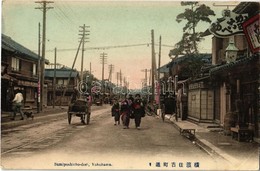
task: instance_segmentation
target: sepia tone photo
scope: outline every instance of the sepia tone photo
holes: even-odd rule
[[[75,0],[1,0],[1,7],[1,170],[8,170],[132,170],[259,170],[260,116],[260,75],[259,71],[260,37],[259,17],[260,13],[260,3],[256,1],[144,1],[131,0],[111,1]]]

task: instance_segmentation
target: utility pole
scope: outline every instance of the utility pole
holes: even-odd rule
[[[41,110],[40,104],[41,100],[41,65],[40,67],[41,63],[41,53],[40,55],[41,47],[41,38],[40,31],[41,27],[39,22],[38,27],[38,64],[37,68],[38,74],[38,85],[37,100],[37,112],[38,114]]]
[[[85,24],[82,26],[79,27],[83,30],[79,30],[79,32],[83,32],[82,33],[78,35],[82,36],[82,52],[81,67],[81,81],[83,81],[83,74],[84,60],[84,50],[85,52],[84,48],[85,42],[89,42],[85,40],[89,38],[85,37],[89,35],[90,34],[85,34],[90,31],[85,29],[89,28],[89,26],[85,26]]]
[[[148,84],[147,83],[148,79],[147,74],[149,70],[150,69],[144,69],[140,71],[145,72],[144,86],[146,87]]]
[[[109,66],[109,75],[108,79],[111,83],[112,81],[112,74],[114,70],[114,66],[115,65],[111,64]]]
[[[151,67],[152,69],[151,74],[152,90],[152,95],[151,100],[154,101],[154,96],[155,92],[154,88],[155,90],[155,83],[154,85],[155,79],[154,80],[155,72],[155,57],[154,42],[154,30],[151,30]]]
[[[110,83],[109,84],[109,88],[110,92],[108,93],[112,94],[112,74],[114,70],[114,66],[115,65],[111,64],[109,66],[109,78],[108,79]]]
[[[124,88],[126,85],[126,77],[123,78]]]
[[[158,74],[157,83],[157,87],[158,101],[159,109],[161,109],[160,98],[160,88],[161,90],[160,83],[160,71],[161,57],[161,37],[160,35],[159,42],[159,52],[158,67]]]
[[[121,73],[117,72],[116,71],[117,84],[117,88],[118,86],[119,78],[119,74]]]
[[[80,42],[75,56],[72,66],[68,80],[68,83],[69,83],[71,78],[74,67],[76,62],[77,58],[80,48],[81,45],[83,41],[83,36]],[[68,86],[69,84],[67,84],[63,92],[63,94],[61,98],[63,98],[64,97],[66,92],[68,88]]]
[[[54,61],[54,70],[53,85],[53,109],[55,107],[56,95],[56,62],[57,52],[57,48],[55,48]]]
[[[90,76],[92,73],[91,62],[90,63]]]
[[[102,65],[102,88],[103,90],[104,80],[104,64],[106,64],[107,60],[107,54],[103,52],[104,53],[100,54],[100,57]]]
[[[41,111],[43,107],[44,91],[44,80],[45,64],[45,50],[46,34],[46,13],[48,9],[53,9],[53,7],[48,7],[46,6],[50,3],[53,3],[53,1],[39,1],[34,3],[38,3],[42,5],[42,7],[38,7],[34,9],[39,9],[43,11],[43,22],[42,39],[42,52],[41,69],[41,77],[40,81],[41,79],[40,90],[40,109]]]
[[[122,87],[122,75],[121,68],[119,74],[120,83],[120,87]]]

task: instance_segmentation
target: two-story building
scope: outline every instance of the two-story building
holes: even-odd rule
[[[67,106],[71,100],[71,96],[76,86],[78,90],[79,87],[77,87],[80,79],[79,77],[79,73],[77,70],[66,67],[65,66],[60,64],[56,64],[56,68],[54,64],[50,64],[45,70],[45,78],[48,83],[47,101],[48,101],[47,105],[53,105],[53,103],[56,105]],[[55,84],[54,80],[56,80]]]
[[[2,34],[2,39],[1,70],[2,68],[1,76],[2,74],[1,81],[1,111],[10,111],[12,104],[12,100],[14,96],[14,89],[21,89],[24,97],[24,106],[32,107],[33,108],[37,108],[37,100],[38,78],[38,71],[37,69],[39,56],[38,55],[22,45],[18,43],[6,35]],[[48,63],[47,59],[44,63]],[[45,101],[44,100],[43,105]]]
[[[209,29],[213,36],[212,41],[212,63],[215,67],[209,71],[211,80],[214,86],[214,120],[228,130],[233,127],[252,130],[255,138],[260,137],[259,125],[260,127],[259,118],[259,73],[260,31],[259,20],[260,4],[257,2],[242,2],[231,11],[227,10],[223,12],[224,16],[212,25]]]

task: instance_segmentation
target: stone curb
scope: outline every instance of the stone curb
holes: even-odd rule
[[[229,162],[230,164],[234,164],[238,162],[235,158],[226,153],[222,150],[215,146],[205,139],[202,139],[197,133],[193,142],[194,143],[201,149],[209,155],[212,156],[217,156],[222,158]],[[176,129],[180,130],[180,127],[177,125],[172,117],[168,118],[166,117],[167,119],[171,121]]]

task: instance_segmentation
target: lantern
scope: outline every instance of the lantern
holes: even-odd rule
[[[236,61],[237,56],[238,48],[235,46],[234,41],[235,40],[231,39],[229,40],[229,44],[227,48],[226,49],[226,59],[227,63],[230,63]]]

